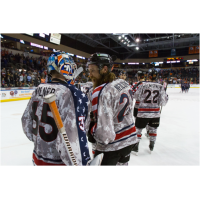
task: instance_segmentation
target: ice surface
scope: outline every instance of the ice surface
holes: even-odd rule
[[[180,89],[176,88],[168,88],[167,92],[169,96],[169,102],[162,110],[160,124],[157,133],[157,140],[152,154],[149,153],[149,141],[144,135],[147,130],[143,130],[142,134],[142,139],[140,143],[138,156],[135,156],[132,152],[130,160],[129,166],[139,165],[144,166],[148,165],[161,166],[199,165],[199,89],[191,88],[188,93],[180,93]],[[21,117],[29,100],[24,100],[22,101],[17,101],[1,103],[1,165],[13,165],[17,166],[21,165],[25,166],[32,165],[32,159],[33,143],[27,138],[23,132],[21,124]],[[90,154],[91,152],[91,144],[89,144]]]

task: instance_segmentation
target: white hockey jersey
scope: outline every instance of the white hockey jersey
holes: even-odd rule
[[[143,83],[139,85],[137,90],[134,94],[134,98],[141,102],[139,104],[137,117],[144,118],[156,118],[160,117],[160,106],[164,106],[167,104],[168,100],[168,96],[165,91],[163,86],[161,84],[154,82],[141,82]]]
[[[97,142],[96,149],[100,151],[115,151],[123,148],[133,144],[137,142],[136,129],[134,123],[133,114],[133,92],[129,84],[125,81],[121,79],[117,79],[112,82],[104,84],[94,89],[92,96],[92,110],[96,118],[97,123],[94,126],[91,131],[91,133]]]
[[[56,103],[68,137],[78,165],[86,165],[90,158],[87,140],[85,131],[84,126],[88,117],[88,104],[89,104],[87,96],[79,90],[74,86],[66,83],[62,81],[59,82],[53,82],[44,84],[40,84],[35,91],[34,91],[25,111],[22,117],[22,124],[23,130],[29,140],[34,142],[33,158],[33,162],[37,165],[72,165],[68,156],[65,143],[63,141],[62,136],[58,130],[52,114],[48,105],[49,104],[44,103],[43,97],[50,93],[56,93]]]

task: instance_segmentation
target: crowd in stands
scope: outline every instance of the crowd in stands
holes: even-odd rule
[[[4,50],[1,51],[1,76],[0,87],[32,87],[37,86],[41,83],[48,82],[47,69],[47,57],[37,56],[39,57],[33,57],[26,55],[22,52],[13,55],[12,51]],[[181,80],[188,81],[191,83],[199,84],[199,71],[197,67],[192,68],[162,69],[158,73],[158,81],[162,84],[164,80],[168,83],[175,83],[180,84]],[[76,63],[78,67],[82,66],[84,70],[76,79],[75,83],[83,83],[89,81],[89,75],[85,63]],[[137,81],[136,74],[138,70],[135,69],[127,72],[127,81],[131,84]],[[114,68],[113,72],[115,73],[116,77],[119,77],[120,70]]]

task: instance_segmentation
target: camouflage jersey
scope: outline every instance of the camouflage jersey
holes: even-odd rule
[[[35,91],[34,91],[25,111],[22,117],[22,124],[23,130],[26,135],[30,141],[34,142],[33,159],[34,164],[39,165],[71,165],[71,163],[67,153],[66,146],[64,142],[62,136],[58,130],[51,111],[48,104],[44,103],[43,97],[50,93],[54,93],[56,96],[56,103],[68,137],[78,165],[86,165],[90,158],[85,130],[84,131],[84,126],[88,118],[88,104],[89,104],[87,96],[79,90],[76,87],[58,79],[56,79],[60,82],[53,82],[44,84],[40,84]]]
[[[137,90],[134,94],[134,98],[140,101],[140,104],[139,104],[137,117],[144,118],[159,118],[160,116],[160,106],[164,106],[167,104],[168,100],[168,96],[165,91],[163,86],[161,84],[154,82],[141,82],[143,83],[139,85]]]
[[[133,93],[129,84],[125,81],[121,79],[117,79],[112,82],[104,84],[94,89],[92,96],[92,109],[96,114],[96,123],[95,127],[91,131],[91,133],[97,142],[96,150],[107,152],[110,151],[115,151],[126,147],[135,143],[137,138],[136,133],[136,129],[134,123],[133,114]]]
[[[136,92],[138,88],[138,84],[142,83],[140,81],[138,82],[133,83],[131,87],[133,91],[134,94]],[[138,109],[140,102],[140,101],[136,99],[136,101],[134,107],[136,109]]]

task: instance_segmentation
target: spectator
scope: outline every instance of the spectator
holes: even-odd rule
[[[30,75],[28,74],[27,78],[27,82],[30,83],[31,79],[32,79]]]
[[[23,75],[21,72],[19,81],[23,83],[24,82]]]
[[[41,79],[41,83],[45,83],[45,79],[42,75]]]
[[[10,84],[14,85],[14,78],[12,73],[10,76]]]
[[[1,76],[5,78],[6,78],[6,71],[4,67],[1,72]]]
[[[27,75],[25,73],[23,78],[24,82],[24,84],[27,80]]]
[[[5,81],[3,77],[2,79],[2,87],[6,86],[5,85]]]

